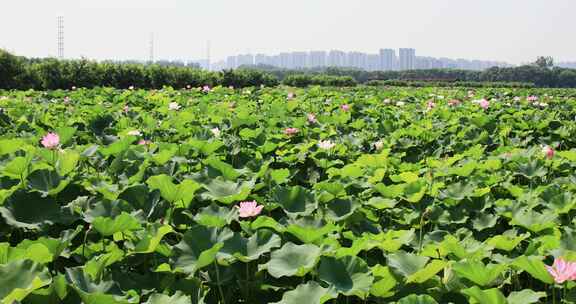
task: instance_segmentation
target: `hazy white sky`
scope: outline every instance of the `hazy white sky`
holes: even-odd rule
[[[273,54],[283,51],[295,51],[339,49],[349,51],[377,52],[379,48],[414,47],[418,55],[427,56],[495,60],[517,63],[532,61],[539,55],[549,55],[559,60],[576,60],[576,0],[293,0],[288,1],[270,0],[0,0],[0,46],[21,55],[39,57],[57,55],[57,15],[65,16],[65,57],[85,57],[99,59],[147,59],[150,32],[155,36],[155,59],[195,59],[205,57],[207,40],[211,41],[212,59],[222,59],[228,55],[248,52]]]

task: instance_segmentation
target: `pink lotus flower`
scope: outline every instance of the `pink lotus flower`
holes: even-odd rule
[[[549,159],[552,159],[555,153],[554,149],[551,147],[547,145],[546,145],[542,147],[542,151],[545,156]]]
[[[436,107],[436,103],[435,103],[432,101],[428,101],[426,106],[426,110],[428,111],[431,110]]]
[[[310,113],[308,114],[307,115],[307,119],[310,124],[314,124],[317,123],[317,119],[315,114],[311,113]]]
[[[150,145],[151,143],[151,141],[142,139],[138,142],[138,145]]]
[[[240,206],[236,206],[239,210],[239,216],[242,218],[246,218],[256,216],[260,214],[263,208],[263,206],[262,205],[258,205],[256,201],[246,201],[244,202],[240,202]]]
[[[211,90],[211,89],[208,85],[204,85],[206,86],[203,86],[202,91],[205,92],[210,92]]]
[[[130,108],[128,105],[124,105],[123,109],[123,113],[127,114],[129,112]]]
[[[287,96],[287,99],[290,100],[294,98],[295,97],[295,93],[291,92],[289,92]]]
[[[556,283],[561,284],[567,281],[572,280],[576,280],[576,262],[568,262],[561,258],[556,258],[552,266],[546,266],[546,268],[550,274],[554,279]]]
[[[45,148],[50,149],[54,149],[59,145],[59,141],[60,139],[57,133],[49,133],[43,137],[41,141],[41,143]]]
[[[539,100],[539,98],[537,96],[531,95],[527,97],[527,101],[530,102],[535,102]]]
[[[346,104],[345,104],[341,105],[341,107],[342,111],[346,112],[350,110],[350,105]]]
[[[479,102],[480,107],[484,109],[485,110],[489,108],[490,104],[489,100],[483,99]]]
[[[295,128],[287,128],[284,130],[284,134],[288,136],[292,136],[298,133],[299,129]]]
[[[69,104],[70,103],[70,99],[67,95],[64,99],[63,103],[65,104]]]

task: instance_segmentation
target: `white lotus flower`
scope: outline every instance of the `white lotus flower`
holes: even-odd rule
[[[381,150],[383,148],[384,144],[382,140],[379,140],[375,142],[374,145],[375,149],[377,150]]]
[[[176,102],[170,102],[168,108],[169,106],[169,110],[174,110],[176,111],[180,109],[182,107]]]
[[[221,133],[221,132],[218,127],[214,127],[216,128],[213,128],[210,130],[215,137],[220,137]]]
[[[322,140],[318,142],[318,147],[322,149],[328,150],[334,147],[335,145],[332,141],[328,140]]]
[[[134,136],[140,136],[142,135],[140,131],[136,130],[132,130],[128,132],[127,131],[127,135]]]
[[[405,104],[405,102],[401,101],[396,102],[396,105],[399,106],[404,106]]]

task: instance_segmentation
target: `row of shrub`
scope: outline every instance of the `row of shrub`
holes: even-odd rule
[[[314,85],[324,86],[341,87],[348,87],[357,85],[357,81],[353,77],[349,76],[318,75],[295,74],[286,76],[283,80],[283,84],[290,86],[299,87],[304,87]]]
[[[190,67],[166,66],[155,64],[150,65],[131,63],[117,63],[105,62],[101,63],[84,59],[80,60],[32,59],[16,56],[0,50],[0,89],[35,89],[39,90],[54,89],[68,89],[72,87],[104,87],[127,88],[131,86],[142,88],[160,88],[167,86],[177,88],[220,85],[237,87],[260,86],[275,86],[279,84],[279,80],[273,75],[262,71],[252,70],[239,70],[219,72],[212,72]]]
[[[485,82],[463,81],[422,81],[400,80],[370,80],[365,83],[366,85],[371,86],[386,86],[409,87],[457,87],[480,88],[533,88],[536,86],[532,83],[520,82]]]

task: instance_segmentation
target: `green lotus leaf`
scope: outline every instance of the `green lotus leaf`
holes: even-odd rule
[[[526,256],[522,255],[514,260],[513,264],[511,265],[520,270],[528,272],[531,276],[547,284],[553,284],[554,282],[553,278],[548,272],[544,264],[541,259],[535,256]]]
[[[229,259],[236,258],[244,263],[258,259],[261,255],[269,252],[274,248],[279,248],[281,245],[281,241],[280,237],[270,230],[258,230],[255,234],[248,238],[244,238],[238,234],[236,234],[231,238],[225,241],[223,246],[218,254],[219,259],[222,258]]]
[[[285,231],[293,235],[299,239],[303,242],[307,244],[316,242],[320,240],[327,235],[338,230],[338,227],[331,223],[326,224],[322,221],[309,218],[302,218],[295,221],[288,226]]]
[[[139,220],[132,215],[125,212],[122,212],[121,214],[113,218],[105,217],[98,217],[93,220],[92,225],[94,229],[104,236],[110,236],[116,233],[120,232],[124,232],[133,230],[137,230],[141,228],[141,224]]]
[[[368,295],[374,279],[367,265],[361,258],[349,256],[339,258],[329,257],[322,257],[320,263],[318,270],[319,279],[325,282],[337,292],[346,296],[355,295],[364,299]]]
[[[388,267],[380,265],[375,265],[371,270],[375,279],[370,289],[370,294],[377,297],[382,298],[392,297],[396,292],[392,290],[397,286],[398,282]]]
[[[58,153],[57,169],[59,176],[65,176],[75,170],[81,155],[77,152],[72,150],[64,150]]]
[[[410,253],[399,251],[399,252],[387,255],[388,265],[395,270],[401,274],[405,277],[409,277],[414,274],[423,269],[430,259],[429,257],[421,256]]]
[[[485,290],[480,289],[477,285],[472,287],[461,291],[461,292],[469,297],[469,303],[478,304],[508,304],[507,300],[501,292],[496,288]]]
[[[182,240],[173,247],[173,254],[172,258],[174,267],[179,270],[188,274],[192,275],[198,270],[209,265],[215,261],[216,255],[220,249],[224,246],[224,242],[233,236],[232,232],[227,229],[221,230],[214,228],[209,228],[202,226],[194,226],[184,233]]]
[[[163,198],[167,201],[171,203],[180,203],[187,207],[188,207],[194,198],[195,193],[201,186],[195,182],[191,180],[187,179],[183,181],[177,185],[172,182],[172,178],[163,174],[150,177],[147,181],[148,186],[153,190],[159,190]]]
[[[58,223],[69,225],[78,218],[66,207],[62,207],[51,197],[42,197],[38,192],[16,192],[11,195],[0,209],[0,213],[8,225],[15,227],[30,229],[39,229],[43,226]]]
[[[331,201],[326,204],[326,218],[333,221],[338,222],[344,220],[352,215],[357,206],[351,199],[336,199]]]
[[[15,179],[26,179],[28,175],[29,167],[32,160],[29,156],[24,157],[20,156],[14,158],[7,164],[2,168],[1,175],[9,177]]]
[[[67,186],[70,181],[62,178],[56,171],[43,169],[44,170],[37,170],[33,172],[28,175],[28,184],[30,188],[41,193],[44,196],[57,194],[63,190]]]
[[[373,197],[365,203],[367,205],[373,207],[377,209],[387,209],[394,208],[398,203],[398,201],[391,199],[387,199],[379,197]]]
[[[250,225],[251,229],[258,230],[258,229],[267,228],[271,229],[279,233],[283,233],[285,230],[285,228],[275,220],[273,218],[261,215],[256,218]]]
[[[201,209],[194,217],[194,221],[199,224],[208,227],[215,227],[220,228],[230,224],[232,220],[236,218],[236,212],[235,208],[231,208],[223,207],[213,204]]]
[[[387,186],[383,184],[380,183],[374,186],[374,188],[377,191],[385,198],[395,198],[399,197],[404,194],[404,189],[406,186],[406,184],[399,184],[389,185]]]
[[[517,173],[531,179],[537,177],[542,177],[546,175],[548,171],[546,168],[545,163],[540,159],[533,159],[535,160],[531,160],[518,164],[517,171]]]
[[[531,234],[527,233],[517,236],[514,232],[514,234],[510,233],[506,233],[502,235],[497,235],[486,240],[487,244],[501,250],[507,251],[511,251],[519,245],[523,240],[527,239]]]
[[[406,283],[423,283],[435,276],[439,272],[443,270],[447,266],[447,262],[440,260],[433,260],[422,269],[417,271],[406,278]]]
[[[310,244],[300,245],[296,245],[290,242],[288,242],[279,249],[272,252],[270,261],[267,263],[261,266],[261,268],[266,268],[269,273],[275,278],[295,276],[303,276],[311,270],[316,264],[320,255],[321,251],[319,247]]]
[[[161,242],[162,238],[168,234],[173,232],[173,228],[168,225],[163,225],[156,223],[147,226],[145,230],[136,231],[134,234],[137,240],[134,243],[134,252],[139,253],[149,253],[154,252]]]
[[[94,281],[80,266],[75,268],[68,268],[66,271],[66,279],[70,285],[74,288],[84,303],[89,304],[124,304],[139,303],[139,298],[123,293],[114,281]]]
[[[246,199],[254,187],[253,182],[236,182],[228,181],[217,178],[212,180],[207,184],[201,185],[208,191],[201,194],[207,199],[215,200],[225,204],[229,204]]]
[[[179,291],[176,291],[175,295],[170,296],[162,294],[155,294],[151,295],[149,299],[144,303],[147,304],[192,304],[191,297],[184,294]]]
[[[290,171],[287,169],[275,169],[277,170],[272,170],[270,171],[270,175],[273,181],[277,184],[281,184],[286,183],[290,175]]]
[[[557,215],[552,212],[546,211],[542,213],[532,210],[522,209],[514,213],[512,220],[510,222],[511,225],[517,225],[525,228],[533,232],[539,232],[546,229],[552,228],[556,226],[557,219]]]
[[[211,157],[203,161],[203,163],[213,169],[218,171],[226,180],[233,181],[237,180],[240,176],[244,174],[246,170],[240,170],[236,169],[231,165],[227,163],[222,161],[215,157]]]
[[[452,270],[461,277],[465,278],[471,281],[480,286],[485,287],[490,286],[508,267],[502,264],[491,264],[485,265],[481,262],[475,261],[460,261],[452,265]]]
[[[283,294],[282,300],[278,302],[274,302],[273,304],[300,304],[304,303],[311,304],[320,304],[324,303],[329,300],[336,297],[331,293],[329,288],[325,288],[316,282],[310,280],[310,282],[303,284],[298,285],[294,290],[288,291]]]
[[[403,194],[405,199],[410,202],[414,203],[418,202],[422,199],[426,192],[427,188],[426,182],[422,180],[418,180],[420,181],[413,182],[406,185],[403,190]]]
[[[0,303],[15,303],[23,300],[32,292],[50,284],[52,280],[47,269],[46,269],[41,265],[29,260],[17,260],[0,266]]]
[[[61,145],[63,146],[69,143],[73,138],[78,128],[65,126],[64,127],[60,127],[55,130],[59,137],[60,146]]]
[[[525,289],[521,291],[515,291],[511,292],[507,299],[508,300],[508,304],[525,304],[540,303],[540,299],[545,297],[547,296],[545,292],[536,292],[532,290],[528,289]]]
[[[418,295],[412,294],[412,295],[404,297],[397,302],[397,304],[438,304],[438,302],[432,297],[428,295]]]
[[[0,155],[10,154],[14,152],[24,148],[26,144],[23,140],[19,139],[0,139]]]
[[[273,195],[274,199],[283,209],[287,214],[291,216],[304,215],[308,215],[312,213],[317,207],[317,203],[314,196],[311,192],[300,186],[293,187],[276,187],[273,191]]]
[[[475,186],[468,183],[457,182],[459,183],[449,184],[444,191],[441,191],[441,198],[449,198],[458,201],[463,200],[468,197],[472,196],[475,189]]]
[[[155,163],[159,165],[163,165],[173,158],[177,153],[179,148],[178,145],[174,144],[168,144],[162,143],[159,147],[159,151],[155,154],[153,155],[152,159]]]

